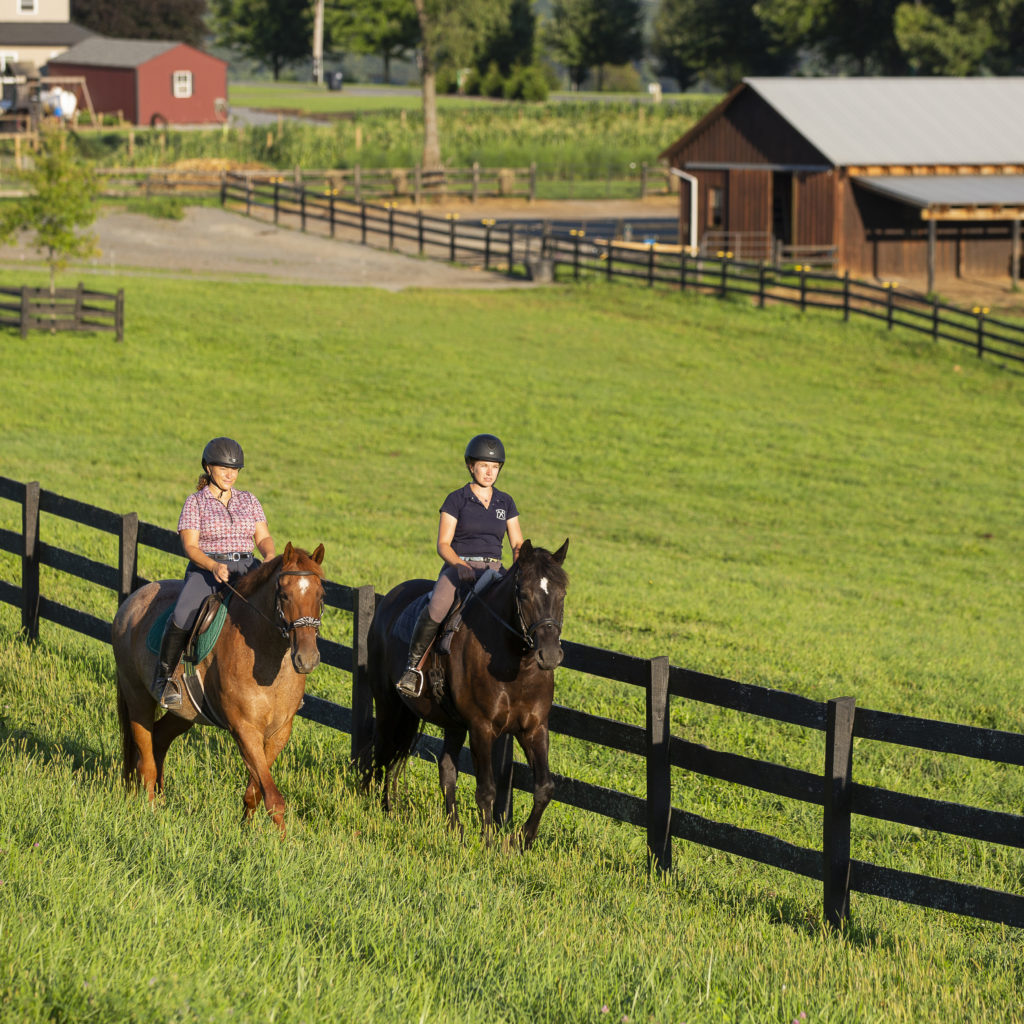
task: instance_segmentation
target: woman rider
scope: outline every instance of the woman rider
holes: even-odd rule
[[[458,581],[474,582],[487,568],[501,571],[502,542],[507,533],[514,560],[523,542],[516,505],[511,496],[493,486],[506,459],[502,442],[493,434],[480,434],[470,440],[465,451],[465,462],[471,478],[467,484],[447,496],[441,507],[436,550],[445,564],[440,573],[429,600],[414,628],[406,669],[396,685],[402,694],[418,696],[423,678],[417,667],[453,603]]]
[[[239,471],[244,467],[243,450],[237,442],[227,437],[218,437],[207,443],[202,456],[202,473],[198,479],[196,491],[186,498],[177,525],[184,552],[190,560],[181,590],[163,638],[156,673],[156,685],[161,688],[160,706],[170,709],[180,707],[183,699],[178,685],[172,678],[203,602],[232,577],[243,574],[255,565],[253,546],[258,549],[264,560],[275,557],[275,546],[260,502],[251,493],[234,488]]]

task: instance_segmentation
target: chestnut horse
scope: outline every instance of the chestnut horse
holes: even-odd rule
[[[560,636],[568,577],[562,567],[569,540],[554,554],[525,541],[512,568],[480,593],[469,595],[462,608],[462,627],[452,636],[449,654],[428,653],[424,675],[433,675],[440,686],[427,681],[420,697],[403,697],[394,686],[407,664],[408,640],[395,637],[395,626],[404,609],[433,588],[430,580],[410,580],[395,586],[378,605],[368,632],[368,675],[376,709],[372,774],[382,784],[385,810],[390,806],[399,772],[412,751],[424,720],[440,726],[445,734],[439,774],[449,825],[462,834],[455,800],[459,755],[468,732],[476,776],[476,801],[481,815],[484,841],[490,841],[496,792],[491,751],[496,738],[510,733],[519,741],[534,775],[533,808],[522,830],[522,845],[528,849],[536,837],[540,819],[555,790],[548,763],[548,719],[553,697],[554,671],[563,659]]]
[[[250,775],[244,798],[244,819],[254,814],[259,796],[283,835],[285,802],[270,774],[271,766],[289,738],[294,716],[303,701],[306,674],[319,664],[317,640],[323,603],[322,543],[312,555],[288,543],[283,554],[260,565],[232,584],[227,616],[215,645],[198,668],[205,693],[201,714],[187,696],[180,707],[154,721],[158,703],[151,692],[157,657],[147,646],[147,636],[158,617],[174,605],[183,583],[177,580],[152,582],[133,592],[119,608],[112,626],[112,642],[117,669],[118,711],[122,740],[124,781],[138,780],[152,800],[163,787],[165,758],[171,742],[197,722],[224,726],[234,738]]]

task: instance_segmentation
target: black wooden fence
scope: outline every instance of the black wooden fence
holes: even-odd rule
[[[646,829],[650,864],[661,871],[672,868],[672,838],[688,840],[822,881],[825,920],[837,927],[848,918],[851,890],[1024,928],[1024,896],[867,863],[851,858],[852,817],[856,815],[1024,849],[1024,817],[860,785],[852,781],[853,737],[1024,767],[1024,735],[914,718],[856,707],[854,698],[842,697],[822,703],[789,693],[718,678],[670,665],[666,657],[645,659],[565,641],[565,668],[638,687],[645,695],[645,726],[635,726],[555,705],[550,718],[551,731],[643,758],[647,796],[643,798],[556,775],[556,801]],[[25,635],[36,640],[42,618],[109,644],[111,623],[40,594],[40,566],[46,566],[112,590],[122,600],[145,580],[137,574],[139,545],[181,555],[176,533],[41,489],[38,483],[22,483],[0,476],[0,498],[21,504],[22,531],[0,529],[0,549],[21,557],[21,584],[0,580],[0,600],[20,608]],[[669,707],[672,699],[698,701],[825,733],[825,763],[821,775],[705,747],[669,733]],[[671,805],[671,778],[673,767],[822,807],[822,850],[805,848],[757,831],[714,821]],[[326,585],[326,604],[353,614],[353,646],[320,640],[322,662],[352,674],[351,709],[308,694],[301,716],[351,734],[351,759],[364,764],[372,733],[372,704],[365,675],[367,631],[377,598],[371,586]],[[40,518],[45,512],[119,537],[118,566],[110,566],[47,544],[41,539]],[[526,764],[513,761],[510,738],[496,751],[500,818],[511,816],[513,790],[532,791],[532,777]],[[426,759],[440,756],[440,739],[422,735],[417,753]],[[472,774],[472,760],[464,749],[459,769]]]
[[[900,327],[965,347],[978,357],[988,355],[1017,364],[1024,363],[1024,325],[992,317],[984,306],[967,310],[900,289],[893,281],[880,285],[820,271],[808,263],[743,262],[724,252],[711,256],[689,254],[683,247],[587,237],[584,228],[560,235],[537,230],[532,217],[530,230],[511,224],[470,218],[432,217],[421,211],[347,200],[326,189],[318,191],[283,181],[263,182],[237,175],[226,175],[221,190],[221,204],[311,232],[320,231],[334,238],[466,264],[542,281],[596,277],[720,296],[746,296],[760,307],[780,303],[835,312],[848,321],[854,315],[884,322],[889,329]]]
[[[99,332],[113,332],[117,341],[122,341],[124,334],[124,292],[108,293],[86,289],[80,282],[75,289],[56,289],[52,295],[48,288],[0,287],[0,327],[18,327],[22,337],[26,338],[29,330]]]

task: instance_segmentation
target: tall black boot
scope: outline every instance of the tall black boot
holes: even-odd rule
[[[429,616],[429,603],[421,612],[414,628],[409,650],[407,667],[398,681],[396,686],[400,693],[412,697],[418,697],[422,691],[423,675],[418,666],[420,661],[434,639],[441,625]]]
[[[175,709],[182,705],[182,694],[177,683],[172,677],[177,667],[190,634],[190,630],[180,628],[170,621],[163,636],[156,673],[155,686],[161,689],[160,706],[166,709]]]

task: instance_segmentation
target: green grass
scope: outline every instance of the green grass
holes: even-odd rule
[[[127,288],[127,338],[4,334],[5,475],[172,528],[207,438],[226,432],[246,445],[246,484],[262,498],[277,542],[326,543],[328,576],[384,591],[402,579],[436,572],[433,544],[439,499],[462,480],[459,455],[467,437],[483,429],[502,435],[510,457],[502,483],[517,498],[527,536],[549,548],[570,537],[566,638],[822,699],[847,695],[877,709],[1022,732],[1019,484],[1013,440],[1024,426],[1021,378],[944,346],[837,318],[598,283],[514,293],[401,292],[86,276],[89,285]],[[0,611],[0,1015],[6,1019],[229,1020],[244,1012],[265,1019],[744,1021],[819,1021],[1021,1019],[1019,935],[990,925],[853,894],[853,925],[842,939],[818,929],[819,886],[776,870],[680,842],[671,878],[646,878],[643,833],[553,804],[528,857],[483,850],[472,832],[463,848],[443,834],[433,769],[412,765],[401,810],[385,819],[345,771],[349,738],[301,721],[274,774],[290,803],[290,837],[281,844],[266,823],[239,828],[242,764],[222,735],[197,732],[171,751],[167,800],[153,811],[120,793],[110,651],[46,623],[34,654],[15,638],[16,615]],[[1024,805],[1022,770],[856,741],[857,781],[1010,812]],[[1020,893],[1020,852],[855,818],[855,858]],[[821,735],[677,700],[672,732],[709,745],[820,772]],[[677,772],[676,806],[818,847],[818,810]],[[640,761],[555,736],[554,771],[642,794]],[[641,692],[560,670],[558,702],[630,722],[643,719]],[[43,540],[114,562],[114,540],[43,515]],[[109,617],[113,599],[46,570],[43,591]],[[345,700],[346,677],[325,668],[310,678],[310,691]],[[146,552],[143,574],[179,573],[181,562]],[[0,527],[19,529],[18,507],[0,501]],[[18,561],[0,554],[0,578],[18,580]],[[327,635],[345,637],[348,617],[332,612]],[[2,271],[3,283],[34,283],[36,272]],[[469,819],[471,779],[459,795]]]

